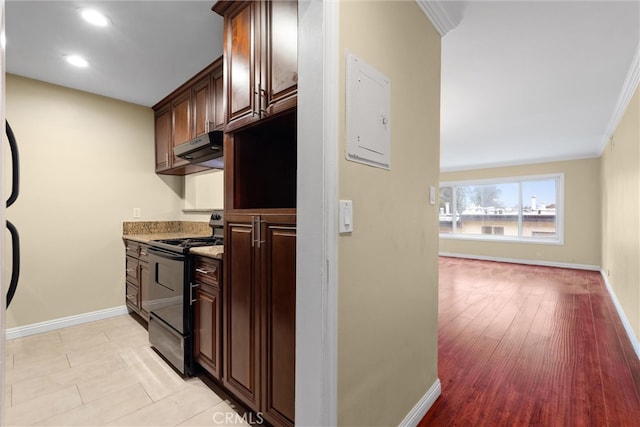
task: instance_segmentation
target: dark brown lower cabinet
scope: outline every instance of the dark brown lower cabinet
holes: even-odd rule
[[[215,378],[220,380],[222,371],[221,356],[221,330],[222,322],[221,299],[221,292],[219,280],[221,267],[220,261],[202,257],[195,257],[195,265],[194,298],[195,302],[194,336],[194,358],[200,365]]]
[[[256,278],[256,255],[254,233],[254,222],[252,216],[232,216],[225,214],[225,229],[224,280],[225,298],[223,307],[224,319],[223,341],[224,353],[223,385],[251,409],[257,411],[260,405],[259,384],[259,350],[260,346],[259,335],[259,301],[258,284]]]
[[[125,278],[126,288],[125,301],[128,308],[132,311],[138,314],[145,320],[149,321],[149,314],[146,309],[148,300],[148,282],[149,274],[147,245],[139,242],[129,240],[125,240],[126,252],[126,263]]]
[[[141,260],[139,264],[140,303],[140,314],[145,320],[149,321],[149,314],[147,310],[149,303],[149,263]]]
[[[296,234],[295,223],[280,223],[267,219],[263,224],[262,236],[264,241],[261,253],[262,313],[262,371],[263,375],[262,388],[262,405],[261,410],[265,419],[272,425],[294,425],[295,384],[295,357],[296,277],[295,263],[296,257]]]
[[[224,350],[223,385],[253,411],[260,412],[271,425],[294,425],[295,384],[295,287],[296,221],[295,214],[243,214],[227,213],[225,217],[225,285],[223,346]]]

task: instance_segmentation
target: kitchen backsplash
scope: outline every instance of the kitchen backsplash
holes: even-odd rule
[[[123,222],[123,235],[142,234],[171,233],[191,233],[195,234],[210,233],[211,229],[207,222],[181,221],[136,221],[134,222]]]

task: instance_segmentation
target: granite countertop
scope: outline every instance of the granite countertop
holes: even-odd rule
[[[148,243],[152,240],[165,239],[170,239],[194,237],[206,237],[211,235],[212,231],[207,222],[175,221],[134,221],[132,222],[123,222],[123,239],[135,241],[142,243]]]
[[[224,245],[218,245],[216,246],[196,247],[190,249],[190,253],[211,258],[222,260],[223,255],[224,251]]]

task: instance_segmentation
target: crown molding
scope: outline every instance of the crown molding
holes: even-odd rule
[[[579,154],[560,156],[548,156],[525,160],[517,159],[509,160],[501,162],[487,162],[464,165],[455,165],[451,166],[445,165],[440,167],[440,173],[474,171],[484,169],[493,169],[509,167],[514,167],[532,165],[570,161],[575,161],[591,159],[600,157],[600,153],[592,151]]]
[[[456,26],[455,22],[443,6],[441,1],[425,0],[415,0],[421,9],[432,23],[438,32],[442,37]]]
[[[627,75],[610,121],[600,143],[599,150],[601,156],[614,133],[631,100],[637,89],[640,82],[640,43],[637,48],[629,70]]]

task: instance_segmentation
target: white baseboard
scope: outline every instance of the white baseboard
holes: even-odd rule
[[[117,316],[127,314],[128,310],[126,305],[115,307],[62,318],[55,319],[48,321],[36,323],[24,326],[7,329],[5,337],[9,340],[46,332],[81,324]]]
[[[605,285],[613,301],[619,316],[622,322],[626,332],[630,340],[635,352],[637,357],[640,359],[640,343],[617,297],[610,282],[608,280],[606,273],[601,269],[601,274],[603,278]]]
[[[399,425],[401,427],[416,427],[441,394],[441,381],[437,378],[435,382],[417,403],[402,421]]]
[[[555,262],[549,261],[506,258],[468,254],[464,254],[440,252],[438,256],[471,259],[480,260],[500,262],[521,264],[553,267],[584,270],[595,271],[600,271],[602,267],[594,265],[579,264]]]

